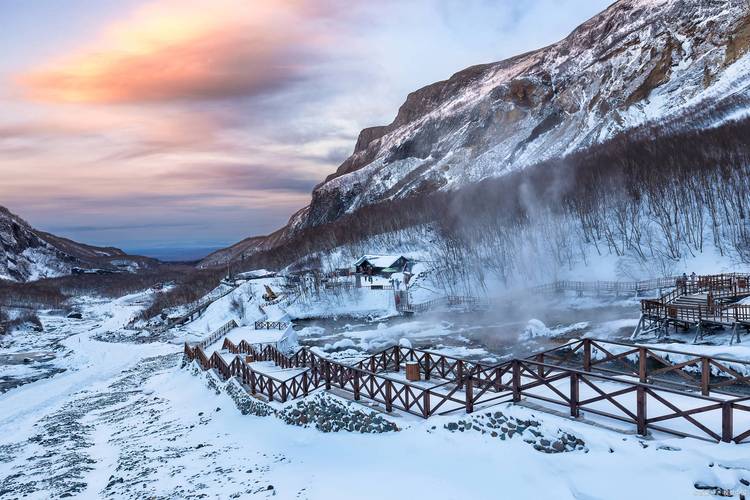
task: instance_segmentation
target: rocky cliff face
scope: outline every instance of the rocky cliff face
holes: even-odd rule
[[[410,94],[391,124],[362,130],[352,155],[313,192],[311,204],[294,215],[280,234],[288,236],[299,230],[325,224],[366,205],[438,190],[452,189],[581,150],[648,123],[658,122],[677,129],[710,127],[750,111],[750,9],[747,2],[736,0],[622,0],[583,24],[559,43],[502,61],[473,67]]]
[[[25,221],[0,205],[0,279],[19,281],[29,281],[47,277],[55,277],[70,274],[74,268],[117,270],[132,270],[153,265],[155,261],[149,258],[129,256],[119,249],[89,246],[34,229]]]

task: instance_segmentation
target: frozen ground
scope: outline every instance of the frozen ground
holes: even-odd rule
[[[123,330],[138,306],[138,296],[109,302],[88,301],[82,305],[83,321],[42,314],[45,333],[20,333],[4,341],[2,353],[53,352],[52,366],[64,371],[15,387],[0,396],[0,498],[291,498],[329,499],[338,498],[512,498],[516,499],[683,498],[721,493],[743,494],[750,477],[748,447],[658,436],[647,440],[518,406],[498,407],[507,416],[539,419],[545,435],[566,431],[586,442],[586,450],[554,454],[541,453],[520,438],[503,440],[477,431],[448,431],[449,423],[473,420],[461,415],[432,418],[428,421],[405,415],[388,416],[402,430],[383,434],[331,433],[289,425],[274,416],[243,415],[222,384],[207,384],[207,378],[181,366],[181,349],[171,334],[146,342]],[[420,343],[457,354],[482,357],[506,353],[496,346],[513,344],[529,323],[528,318],[504,322],[492,315],[475,330],[468,316],[450,321],[440,317],[381,322],[347,320],[349,324],[303,325],[301,338],[328,352],[377,348],[383,341]],[[587,308],[570,315],[567,307],[540,318],[545,328],[533,323],[532,342],[594,330],[616,336],[627,319],[624,314],[600,315]],[[493,345],[491,330],[516,333]]]

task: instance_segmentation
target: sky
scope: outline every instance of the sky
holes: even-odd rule
[[[199,253],[280,228],[292,213],[309,203],[311,189],[350,155],[361,128],[390,123],[408,93],[474,64],[496,61],[555,42],[608,5],[609,0],[385,0],[373,1],[335,0],[0,0],[0,203],[36,227],[83,242],[159,256],[179,250]]]

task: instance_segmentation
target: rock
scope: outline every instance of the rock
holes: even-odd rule
[[[666,445],[662,445],[658,447],[657,446],[657,450],[670,451],[678,451],[682,450],[680,448]]]
[[[72,319],[82,319],[82,313],[73,311],[75,312],[68,313],[67,318]]]
[[[552,443],[552,449],[558,452],[563,452],[565,449],[565,445],[560,441],[556,441]]]

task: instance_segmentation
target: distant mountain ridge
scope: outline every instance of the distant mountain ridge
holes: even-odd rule
[[[203,266],[217,265],[279,246],[303,230],[323,226],[370,205],[442,191],[448,191],[586,149],[632,130],[655,123],[680,131],[713,127],[725,120],[750,115],[750,13],[747,2],[704,0],[621,0],[575,29],[568,37],[552,45],[499,62],[475,66],[409,94],[391,124],[363,129],[352,154],[335,172],[313,190],[311,204],[293,215],[286,226],[268,237],[250,238],[204,258]]]
[[[154,259],[128,255],[120,249],[111,247],[98,247],[77,242],[35,229],[19,216],[0,206],[0,279],[24,282],[47,277],[56,277],[73,273],[73,269],[99,269],[113,271],[129,271],[151,266],[157,263]]]

